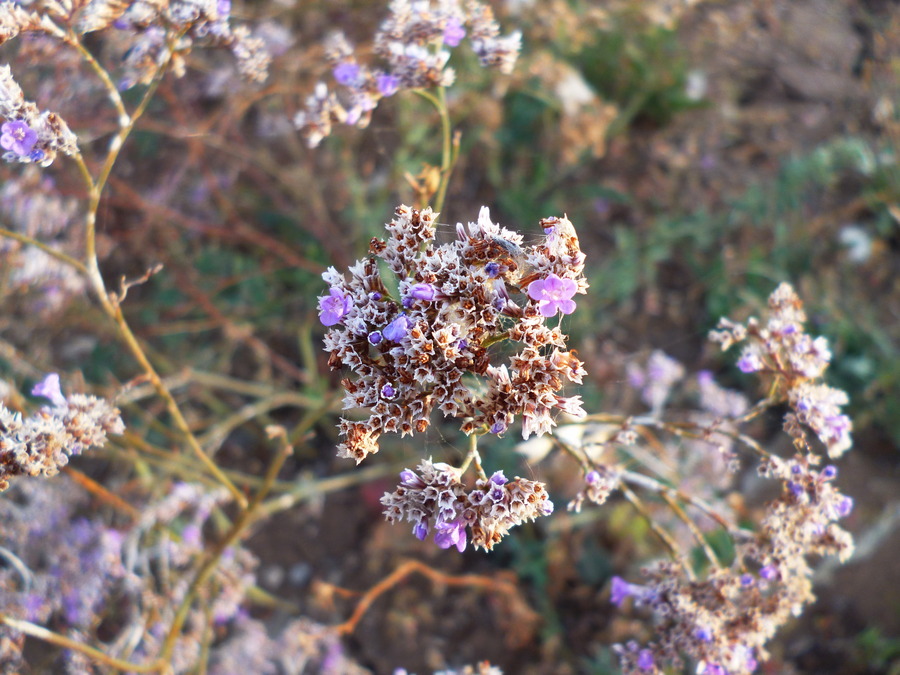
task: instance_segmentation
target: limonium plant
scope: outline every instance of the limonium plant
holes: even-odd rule
[[[642,612],[646,629],[612,646],[625,675],[659,675],[687,666],[700,675],[745,675],[759,671],[776,631],[813,601],[812,558],[831,555],[844,562],[853,552],[853,540],[840,524],[853,510],[853,499],[839,491],[837,460],[853,447],[847,395],[824,379],[833,356],[825,338],[809,334],[802,301],[788,282],[773,288],[764,316],[737,323],[724,317],[708,337],[726,351],[736,346],[735,370],[760,379],[767,393],[756,404],[660,351],[622,365],[622,388],[631,387],[645,412],[587,411],[578,388],[589,376],[565,328],[589,306],[585,256],[574,224],[563,214],[534,213],[533,223],[511,225],[486,206],[469,206],[446,242],[437,233],[442,213],[464,209],[446,198],[461,146],[445,91],[458,83],[450,58],[463,47],[500,78],[513,73],[522,45],[520,31],[503,31],[489,4],[475,0],[392,0],[372,40],[355,46],[340,29],[323,36],[324,80],[313,83],[272,123],[316,150],[342,124],[365,129],[385,99],[413,94],[433,104],[440,126],[440,166],[426,165],[407,202],[373,219],[390,221],[355,264],[326,267],[323,287],[312,289],[329,368],[339,375],[340,413],[335,454],[350,465],[338,487],[371,479],[363,466],[395,438],[414,437],[425,450],[404,457],[375,506],[409,543],[436,559],[491,551],[524,524],[567,518],[554,500],[574,513],[626,500],[658,540],[660,556],[612,575],[595,611]],[[393,577],[364,594],[347,621],[333,625],[259,587],[260,558],[246,544],[251,531],[336,486],[278,480],[295,446],[309,437],[328,404],[286,429],[272,412],[286,406],[313,408],[309,397],[291,392],[222,414],[227,418],[203,427],[196,411],[223,412],[218,396],[192,401],[189,383],[251,397],[267,387],[223,373],[164,373],[173,363],[132,328],[129,293],[163,271],[156,265],[113,286],[105,266],[121,232],[98,235],[98,220],[129,138],[148,113],[164,83],[212,68],[196,54],[201,48],[224,52],[229,84],[257,102],[286,94],[280,87],[260,88],[288,38],[271,24],[256,31],[237,18],[230,0],[38,0],[0,3],[0,41],[75,60],[84,92],[96,92],[112,113],[99,123],[79,110],[45,109],[25,93],[43,71],[18,82],[10,65],[0,64],[0,147],[14,177],[0,192],[4,301],[29,287],[46,297],[28,311],[49,326],[66,306],[96,313],[98,339],[117,340],[130,361],[126,375],[89,386],[77,373],[32,367],[13,349],[17,381],[0,385],[0,673],[35,671],[78,673],[369,673],[341,643],[375,598],[400,580]],[[232,431],[252,421],[264,422],[263,451],[246,461],[253,473],[224,467],[216,454]],[[777,486],[754,524],[740,517],[726,497],[750,471]],[[746,432],[752,422],[771,409],[782,411],[787,452]],[[578,485],[556,496],[540,465],[551,452],[575,469]],[[524,477],[499,467],[492,451],[515,436],[518,452],[532,460]],[[466,453],[424,441],[431,425],[468,439]],[[224,332],[265,354],[271,347],[226,317]],[[439,673],[501,673],[487,661],[449,664]],[[725,552],[710,545],[713,531],[730,542]],[[26,640],[53,645],[49,654],[26,648]],[[83,457],[126,469],[101,471]],[[205,136],[167,129],[181,141]],[[162,96],[178,110],[176,86]],[[207,80],[203,105],[216,86]]]

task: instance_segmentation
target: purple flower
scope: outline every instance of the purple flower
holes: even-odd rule
[[[489,278],[495,278],[499,276],[500,272],[500,266],[498,263],[491,261],[493,262],[488,262],[485,266],[485,271]]]
[[[455,545],[458,551],[462,552],[466,549],[467,537],[465,521],[460,517],[455,520],[450,522],[438,522],[435,527],[435,542],[440,548],[445,549]]]
[[[385,384],[381,389],[381,397],[387,400],[393,399],[396,396],[397,392],[395,388],[389,384]]]
[[[776,579],[778,575],[777,569],[772,565],[767,565],[760,569],[759,576],[763,579],[767,581],[771,581]]]
[[[625,599],[631,595],[631,589],[632,585],[626,582],[620,576],[614,576],[611,581],[611,601],[615,606],[620,606]]]
[[[37,133],[25,122],[21,120],[14,120],[16,121],[6,122],[0,128],[0,145],[4,149],[10,151],[19,156],[29,156],[37,141]]]
[[[838,517],[845,517],[850,514],[852,510],[854,505],[854,500],[850,497],[845,497],[837,504],[837,511]]]
[[[498,435],[504,432],[509,427],[505,420],[499,420],[493,424],[490,428],[490,433]]]
[[[374,291],[369,294],[369,298],[374,301],[378,301],[382,299],[382,295],[379,291]]]
[[[508,480],[505,476],[502,470],[497,470],[499,471],[494,472],[490,478],[490,482],[494,483],[496,485],[501,486],[505,484]]]
[[[404,314],[400,314],[389,324],[382,331],[383,337],[394,342],[400,342],[409,331],[412,326],[412,321]]]
[[[826,480],[830,480],[834,479],[837,475],[837,468],[832,465],[828,465],[822,470],[821,475],[822,479]]]
[[[391,96],[399,90],[400,81],[398,77],[390,74],[381,74],[376,79],[376,85],[379,92],[382,96],[387,97]]]
[[[721,665],[713,663],[706,663],[703,672],[702,670],[703,675],[727,675],[727,672]]]
[[[67,405],[67,401],[61,392],[59,375],[55,373],[50,373],[41,381],[34,386],[31,392],[32,395],[47,398],[56,406],[63,406]]]
[[[333,71],[333,74],[337,82],[345,86],[352,86],[355,82],[359,74],[360,70],[359,66],[355,63],[351,61],[344,61],[336,66]]]
[[[373,331],[368,334],[367,338],[370,344],[374,346],[379,344],[383,338],[381,331]]]
[[[231,9],[231,0],[218,0],[217,5],[217,12],[220,18],[221,19],[225,19],[229,16]]]
[[[429,530],[427,523],[420,522],[415,525],[413,529],[413,533],[420,541],[424,541],[428,534]]]
[[[652,652],[648,649],[643,649],[638,653],[637,666],[644,671],[650,671],[654,669],[655,665]]]
[[[711,631],[707,628],[703,627],[700,627],[695,630],[694,635],[696,638],[702,642],[711,642],[713,638]]]
[[[321,323],[326,326],[331,326],[340,322],[350,311],[352,307],[352,302],[351,298],[338,288],[332,288],[329,290],[330,296],[319,298],[319,314]]]
[[[531,283],[528,288],[528,294],[531,299],[537,301],[541,315],[545,317],[552,317],[559,311],[565,314],[570,314],[575,310],[576,304],[571,298],[577,292],[577,284],[574,280],[561,278],[551,272],[545,279],[539,279]]]
[[[408,487],[413,487],[420,488],[424,486],[423,482],[415,472],[409,469],[404,469],[399,475],[401,484]]]
[[[451,18],[446,25],[443,36],[443,43],[452,48],[458,46],[466,34],[466,32],[459,20],[455,18]]]
[[[433,285],[425,283],[418,283],[411,286],[407,297],[428,302],[433,301],[437,294],[437,291]]]
[[[740,578],[741,584],[746,587],[753,585],[755,580],[751,574],[743,574]]]
[[[746,349],[737,362],[737,365],[740,370],[745,373],[749,373],[756,372],[762,369],[764,365],[759,355],[753,349]]]
[[[600,481],[601,477],[599,471],[593,470],[586,474],[585,478],[585,482],[590,485],[592,485]]]

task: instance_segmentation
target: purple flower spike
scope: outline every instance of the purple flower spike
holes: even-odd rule
[[[50,373],[40,382],[33,387],[31,394],[49,399],[55,406],[63,406],[67,405],[67,401],[61,392],[59,375],[55,373]]]
[[[398,77],[390,74],[381,74],[376,79],[376,85],[379,92],[383,97],[389,97],[396,93],[399,89],[400,81]]]
[[[346,86],[352,86],[357,80],[360,70],[359,66],[357,64],[350,61],[346,61],[339,64],[334,68],[333,73],[336,81],[340,84]]]
[[[433,285],[425,283],[417,283],[410,288],[408,296],[410,298],[421,300],[427,302],[434,300],[437,295],[437,291]]]
[[[446,25],[443,36],[443,40],[444,44],[450,47],[454,47],[458,46],[467,33],[458,19],[451,18]]]
[[[543,317],[552,317],[559,311],[565,314],[570,314],[575,311],[576,303],[571,299],[577,290],[577,284],[574,280],[562,278],[551,272],[545,279],[539,279],[531,283],[528,288],[528,294],[531,299],[538,302],[538,309]]]
[[[25,122],[21,120],[16,120],[4,123],[0,129],[0,145],[4,149],[10,151],[19,156],[29,156],[37,141],[37,133]]]
[[[408,317],[404,314],[400,314],[389,324],[382,331],[383,337],[394,342],[400,342],[410,330],[412,323]]]
[[[352,307],[352,299],[342,291],[336,288],[329,289],[330,296],[319,298],[319,314],[321,323],[327,327],[337,324],[349,313]]]

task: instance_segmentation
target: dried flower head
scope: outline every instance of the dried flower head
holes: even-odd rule
[[[804,332],[805,314],[802,303],[789,283],[782,283],[768,299],[769,315],[764,326],[757,318],[750,318],[745,325],[722,318],[717,329],[710,333],[710,339],[720,343],[724,351],[736,343],[746,343],[737,365],[744,373],[756,372],[775,379],[775,396],[779,396],[789,404],[792,410],[786,417],[785,426],[801,450],[808,445],[803,425],[809,426],[825,446],[828,457],[837,458],[852,446],[850,418],[841,413],[841,406],[848,402],[846,392],[819,383],[831,359],[831,353],[825,337],[813,337]]]
[[[378,437],[387,431],[407,435],[426,430],[435,406],[447,417],[460,418],[464,433],[485,432],[502,433],[521,415],[524,437],[546,433],[555,423],[550,413],[555,409],[582,416],[579,396],[563,397],[558,394],[566,382],[580,383],[585,372],[574,351],[566,351],[566,337],[558,326],[548,327],[545,300],[526,296],[521,290],[548,279],[572,292],[584,293],[588,286],[582,274],[584,259],[570,221],[553,217],[542,221],[546,237],[534,246],[521,248],[521,236],[492,222],[486,207],[481,210],[477,223],[457,226],[457,240],[436,247],[433,212],[400,206],[388,228],[387,240],[373,239],[369,248],[373,257],[358,261],[350,270],[349,280],[332,267],[322,276],[330,286],[328,295],[320,298],[320,318],[330,329],[324,338],[331,368],[348,367],[357,377],[344,379],[344,409],[369,408],[369,417],[361,422],[342,418],[339,455],[360,461],[378,449]],[[495,365],[501,340],[520,348],[504,363]],[[375,256],[384,260],[396,280],[383,280]]]
[[[521,36],[517,33],[501,38],[499,27],[489,7],[475,0],[463,3],[458,0],[393,0],[390,4],[390,13],[374,37],[374,53],[382,62],[380,66],[372,67],[359,62],[353,46],[341,32],[334,33],[326,40],[326,54],[335,80],[340,87],[341,95],[329,92],[324,82],[317,84],[315,94],[306,100],[306,109],[296,115],[294,123],[305,135],[311,148],[331,133],[333,122],[339,122],[365,128],[380,100],[403,90],[445,87],[454,84],[455,72],[447,66],[451,53],[467,36],[483,67],[495,68],[507,74],[512,70],[521,48]]]
[[[54,404],[52,408],[44,408],[27,418],[0,405],[0,491],[7,488],[11,477],[21,475],[38,475],[53,476],[68,462],[68,458],[92,447],[103,447],[108,434],[120,434],[125,430],[119,411],[104,400],[93,396],[74,394],[64,397],[59,390],[58,376],[51,374],[35,388],[35,395],[49,397]]]
[[[0,144],[6,152],[2,157],[9,162],[33,162],[45,167],[51,164],[59,152],[70,156],[78,153],[77,139],[63,119],[53,112],[41,112],[35,103],[26,100],[23,92],[13,77],[10,66],[0,66],[0,115],[7,120],[1,127]]]
[[[391,522],[404,520],[413,523],[413,534],[422,541],[433,531],[435,543],[442,548],[456,547],[460,552],[465,550],[468,538],[466,529],[471,530],[472,543],[475,548],[490,550],[516,525],[552,513],[553,507],[543,484],[517,477],[509,482],[500,470],[489,477],[477,480],[473,489],[468,491],[461,482],[459,471],[444,463],[433,463],[430,459],[421,461],[416,472],[407,469],[400,473],[400,483],[393,493],[385,493],[381,500],[386,518]]]

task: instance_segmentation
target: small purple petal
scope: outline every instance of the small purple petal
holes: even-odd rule
[[[61,392],[59,375],[56,373],[50,373],[41,381],[34,386],[32,390],[32,395],[47,398],[56,406],[63,406],[67,405],[67,401]]]
[[[848,516],[851,512],[853,508],[854,504],[854,500],[850,497],[844,497],[839,503],[837,507],[837,512],[839,517],[844,517]]]
[[[400,314],[387,326],[382,331],[383,337],[394,342],[400,342],[406,335],[409,331],[412,325],[411,320],[404,314]]]
[[[352,86],[356,81],[359,75],[360,69],[358,65],[351,61],[344,61],[336,66],[333,71],[333,74],[337,82],[345,86]]]
[[[501,486],[505,484],[508,480],[505,476],[502,470],[494,472],[490,478],[490,482],[494,483],[496,485]]]
[[[778,572],[776,568],[771,565],[767,565],[760,569],[759,576],[763,579],[767,581],[771,581],[777,578]]]
[[[452,48],[458,46],[467,33],[458,19],[451,18],[446,25],[443,36],[443,43]]]
[[[437,294],[437,290],[431,284],[423,283],[418,283],[413,285],[410,289],[407,297],[428,302],[433,301]]]
[[[379,344],[383,339],[383,334],[379,331],[373,331],[368,334],[367,338],[369,343],[374,346]]]
[[[337,324],[349,313],[352,307],[352,299],[341,290],[337,288],[330,288],[328,297],[321,297],[319,300],[319,309],[320,321],[327,327]]]
[[[380,94],[385,97],[389,97],[396,93],[399,89],[400,81],[397,76],[386,74],[381,74],[376,79],[376,85]]]
[[[652,652],[648,649],[642,649],[639,653],[637,661],[637,666],[644,671],[650,671],[654,669],[655,665]]]

